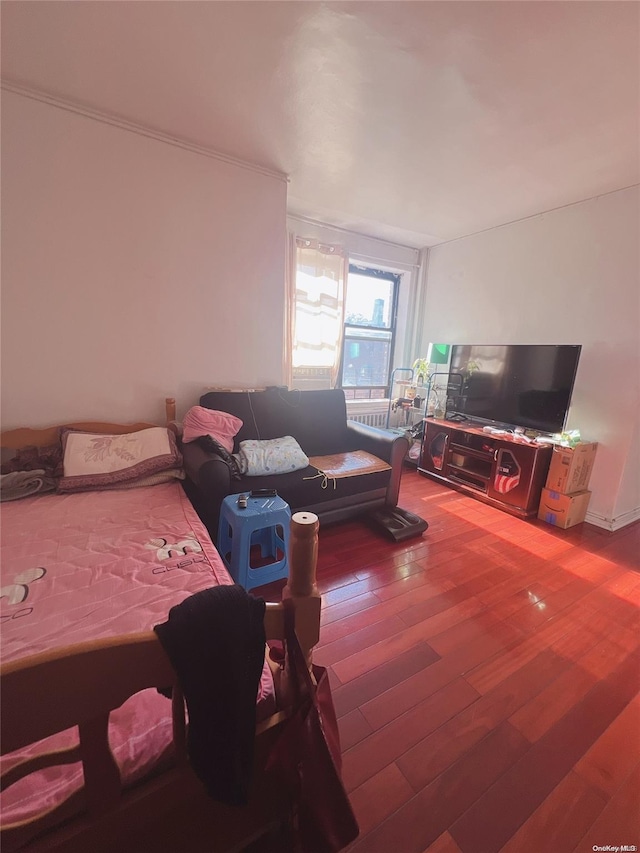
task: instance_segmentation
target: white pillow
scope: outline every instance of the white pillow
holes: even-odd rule
[[[291,435],[269,440],[247,440],[240,442],[238,455],[236,454],[241,472],[249,476],[262,476],[286,473],[306,468],[309,464],[309,460],[296,440]]]

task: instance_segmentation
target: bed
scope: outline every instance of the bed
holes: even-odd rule
[[[98,851],[102,850],[161,851],[236,850],[288,816],[292,805],[286,792],[269,783],[264,768],[281,727],[286,724],[286,677],[265,661],[257,697],[254,771],[249,805],[239,808],[212,801],[187,763],[185,704],[174,670],[153,628],[174,605],[211,586],[233,584],[207,533],[176,479],[139,488],[85,489],[69,493],[39,494],[2,504],[2,597],[0,604],[2,639],[2,849],[7,853],[16,850]],[[308,659],[319,634],[320,598],[316,590],[317,519],[311,514],[297,514],[292,522],[291,569],[284,595],[296,605],[296,631]],[[2,447],[49,446],[61,435],[59,426],[46,430],[18,430],[2,435]],[[152,429],[152,424],[69,424],[64,430],[122,436]],[[264,620],[267,639],[283,638],[283,605],[267,604]],[[173,400],[166,401],[169,422],[176,416]],[[159,691],[172,688],[171,699]]]

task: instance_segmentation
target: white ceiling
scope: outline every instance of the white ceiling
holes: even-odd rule
[[[412,246],[432,245],[628,186],[640,181],[640,3],[634,2],[431,2],[280,2],[276,0],[213,2],[137,2],[2,2],[2,77],[289,175],[289,211]]]

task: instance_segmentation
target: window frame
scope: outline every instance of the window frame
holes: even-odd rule
[[[346,307],[348,295],[348,276],[345,288],[345,318],[343,322],[343,335],[338,374],[339,383],[335,385],[345,391],[346,400],[371,399],[388,399],[391,392],[391,379],[396,345],[398,312],[400,289],[403,274],[381,269],[377,267],[355,263],[349,260],[348,275],[355,274],[388,281],[392,284],[390,321],[388,326],[378,326],[349,323],[346,318]],[[355,339],[349,337],[348,329],[355,329],[363,331],[381,331],[390,333],[389,355],[386,370],[388,380],[386,385],[343,385],[343,376],[346,344]],[[380,340],[362,335],[355,338],[358,342]],[[382,392],[382,397],[372,397],[372,392]],[[365,397],[362,392],[368,392]]]

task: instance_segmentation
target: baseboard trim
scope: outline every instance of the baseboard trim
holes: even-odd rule
[[[631,524],[640,519],[640,507],[613,518],[608,518],[589,511],[586,514],[585,521],[593,525],[611,532],[619,530]]]

